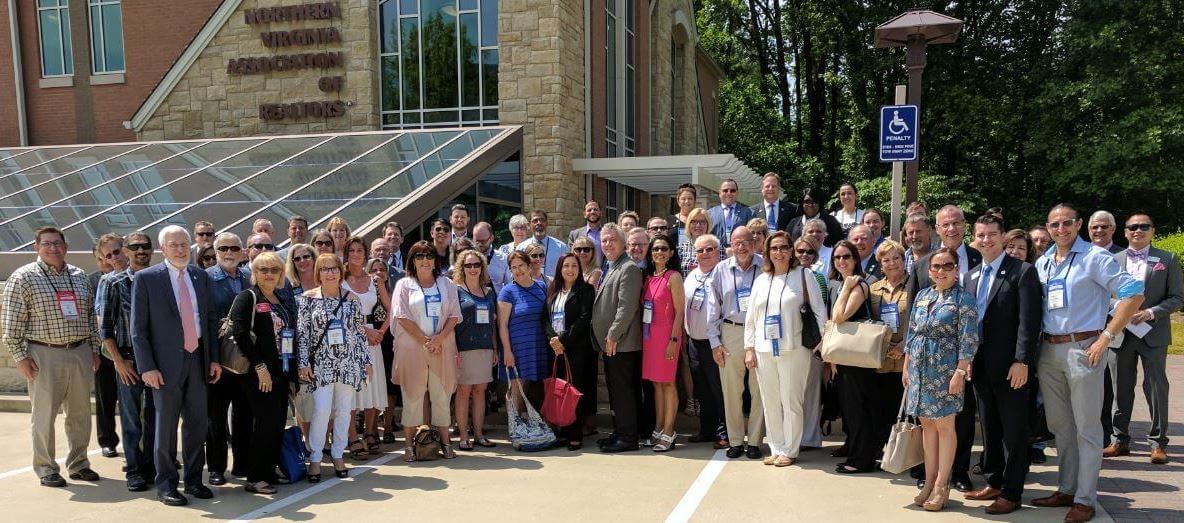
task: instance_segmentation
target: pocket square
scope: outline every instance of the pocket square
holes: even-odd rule
[[[1166,269],[1165,265],[1161,262],[1157,262],[1153,267],[1152,271],[1161,271],[1166,270]]]

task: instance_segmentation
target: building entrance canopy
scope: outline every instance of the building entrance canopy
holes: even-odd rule
[[[656,195],[674,195],[679,185],[687,183],[706,188],[714,192],[718,191],[723,179],[735,179],[739,187],[739,202],[751,206],[760,200],[761,177],[732,154],[712,154],[708,155],[692,155],[595,158],[573,160],[573,169],[577,172],[593,174]]]
[[[144,231],[154,239],[161,228],[174,223],[189,229],[199,220],[211,221],[219,232],[234,232],[244,239],[255,219],[270,218],[279,233],[273,240],[281,246],[288,217],[305,216],[311,229],[324,226],[335,215],[347,219],[356,235],[365,235],[391,219],[414,224],[435,213],[437,206],[471,185],[479,176],[521,149],[521,129],[515,126],[476,128],[370,132],[52,147],[0,149],[0,276],[29,261],[35,229],[53,225],[63,230],[72,252],[86,252],[102,234]]]

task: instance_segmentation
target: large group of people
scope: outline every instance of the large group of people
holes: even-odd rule
[[[840,208],[827,215],[820,191],[804,188],[795,202],[782,198],[779,177],[771,172],[762,181],[760,205],[740,205],[736,181],[723,181],[717,206],[699,207],[696,187],[679,187],[676,214],[647,219],[627,210],[609,224],[596,200],[583,207],[585,222],[561,240],[551,235],[545,210],[509,219],[510,242],[495,248],[490,223],[469,224],[468,208],[459,204],[429,226],[429,238],[404,248],[402,227],[392,221],[369,244],[338,217],[314,232],[300,216],[289,219],[287,248],[276,252],[275,229],[266,218],[255,221],[247,243],[203,220],[191,230],[170,224],[157,234],[104,235],[96,244],[97,276],[65,263],[66,237],[53,226],[36,231],[36,260],[9,275],[3,298],[3,340],[30,386],[34,469],[45,486],[65,486],[53,452],[53,423],[63,409],[70,450],[64,464],[71,480],[98,481],[87,459],[90,390],[118,398],[128,490],[143,491],[154,485],[160,501],[173,506],[214,495],[204,484],[225,485],[228,474],[246,478],[246,491],[272,495],[288,479],[278,466],[289,405],[309,451],[307,481],[319,482],[325,452],[339,478],[348,474],[345,458],[362,459],[403,437],[406,462],[424,458],[412,447],[418,432],[435,430],[443,459],[494,444],[486,434],[486,401],[492,389],[519,386],[536,407],[555,368],[582,393],[572,424],[554,428],[558,445],[577,452],[591,433],[601,361],[613,416],[611,433],[596,442],[601,452],[674,451],[680,441],[674,424],[679,411],[698,416],[698,430],[684,441],[711,444],[733,460],[743,457],[786,468],[822,445],[822,426],[840,417],[845,439],[832,453],[838,475],[877,471],[899,411],[921,425],[925,462],[915,468],[917,506],[940,511],[954,488],[969,499],[993,500],[986,513],[1003,515],[1019,508],[1030,462],[1043,462],[1043,441],[1055,437],[1059,459],[1057,490],[1031,505],[1069,508],[1065,522],[1088,521],[1093,515],[1102,458],[1130,454],[1130,418],[1138,364],[1153,419],[1148,436],[1153,464],[1167,462],[1169,314],[1184,305],[1184,284],[1176,256],[1150,246],[1155,230],[1149,214],[1132,213],[1123,226],[1128,248],[1114,247],[1116,219],[1102,210],[1089,217],[1087,241],[1080,210],[1064,203],[1050,209],[1046,223],[1027,230],[1006,228],[1002,209],[991,209],[968,225],[962,208],[946,204],[931,217],[924,203],[909,205],[899,241],[884,235],[885,213],[860,207],[854,184],[839,189]],[[876,323],[890,331],[872,365],[838,364],[823,357],[821,338],[833,346],[841,325],[851,322]],[[98,431],[104,455],[115,456],[114,409],[100,401]],[[977,425],[982,427],[984,452],[972,468],[971,450]],[[177,428],[180,417],[184,489],[178,492]],[[971,468],[986,476],[986,487],[973,488]],[[165,261],[150,265],[155,246]]]

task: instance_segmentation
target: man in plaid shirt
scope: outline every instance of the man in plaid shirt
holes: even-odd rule
[[[93,304],[94,291],[90,286],[85,270],[64,263],[68,247],[63,233],[58,228],[46,227],[36,231],[35,244],[38,260],[15,270],[8,280],[3,299],[2,342],[9,349],[21,375],[28,379],[32,419],[33,467],[43,486],[61,487],[66,485],[54,456],[54,426],[59,409],[64,409],[69,452],[65,463],[71,479],[96,482],[100,476],[90,468],[87,452],[91,428],[90,394],[99,360]]]

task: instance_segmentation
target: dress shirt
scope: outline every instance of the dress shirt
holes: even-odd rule
[[[1149,256],[1150,244],[1142,249],[1127,249],[1126,265],[1125,270],[1135,278],[1140,281],[1144,281],[1146,275],[1147,257]]]
[[[14,361],[18,362],[27,358],[27,343],[32,340],[55,344],[66,344],[81,341],[89,342],[94,352],[98,353],[97,329],[93,312],[93,291],[85,271],[67,264],[60,272],[40,259],[17,269],[8,279],[3,293],[2,318],[0,322],[0,339],[9,350]],[[58,291],[74,291],[78,319],[68,320],[62,316],[57,301]]]
[[[179,268],[175,267],[172,263],[166,260],[165,263],[169,273],[170,281],[174,295],[174,299],[178,300],[178,311],[180,311],[180,301],[181,292],[179,280],[179,275],[181,271],[185,271],[185,267]],[[194,312],[194,326],[201,326],[200,315],[197,299],[197,294],[190,277],[186,271],[186,277],[181,279],[187,287],[192,308]],[[199,340],[202,334],[200,327],[198,327],[197,332]]]
[[[815,263],[810,267],[814,272],[825,276],[829,275],[831,260],[831,256],[833,252],[833,247],[824,246],[817,250],[817,258]]]
[[[523,250],[528,246],[534,244],[538,244],[542,245],[545,254],[543,271],[546,276],[553,279],[555,275],[555,267],[560,257],[569,252],[569,247],[561,241],[551,236],[545,236],[541,243],[536,237],[532,236],[516,246],[516,250]]]
[[[492,250],[486,253],[489,276],[494,287],[495,294],[500,293],[501,289],[512,280],[512,276],[509,270],[505,259]]]
[[[1055,263],[1056,246],[1051,247],[1049,251],[1037,261],[1036,266],[1040,280],[1044,288],[1044,298],[1043,332],[1053,336],[1104,329],[1112,294],[1120,300],[1143,294],[1144,284],[1119,267],[1114,257],[1104,249],[1078,238],[1071,248],[1068,256],[1059,264]],[[1051,279],[1066,279],[1065,295],[1066,305],[1056,310],[1048,310],[1048,284]]]
[[[715,289],[721,308],[722,317],[720,321],[725,319],[734,323],[739,324],[744,322],[746,312],[741,311],[736,293],[736,285],[751,288],[754,281],[760,273],[763,260],[759,254],[754,253],[750,267],[746,271],[740,269],[734,256],[722,261],[714,270],[712,276],[712,285]],[[749,302],[749,309],[753,304],[752,297],[750,293]]]
[[[712,348],[721,346],[722,342],[719,331],[719,320],[722,316],[718,300],[712,284],[712,275],[714,271],[704,274],[700,268],[695,268],[684,280],[684,292],[686,308],[684,319],[685,327],[690,338],[700,340],[709,340]],[[699,310],[693,310],[692,304],[695,293],[701,288],[705,291],[703,302]]]
[[[1003,257],[1007,255],[1002,253],[989,263],[984,261],[979,270],[975,274],[981,275],[987,266],[991,268],[986,288],[990,288],[998,275],[1002,263]],[[969,273],[961,277],[963,287],[976,293],[976,299],[978,288],[969,286],[973,275]],[[980,286],[984,284],[980,281],[976,284]]]

